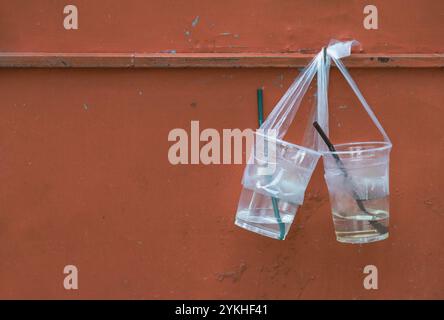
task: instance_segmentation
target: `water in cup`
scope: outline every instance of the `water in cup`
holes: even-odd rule
[[[251,210],[244,210],[238,211],[235,223],[240,226],[245,228],[247,224],[249,229],[254,232],[258,233],[275,238],[278,238],[279,232],[280,232],[277,220],[274,216],[273,209],[264,208],[258,210],[261,212],[256,212],[256,214],[266,216],[265,218],[257,218],[257,216],[251,214]],[[280,214],[280,221],[284,224],[285,228],[285,232],[286,234],[289,230],[295,216],[289,213],[285,213],[281,211]],[[277,236],[272,236],[271,234],[275,234]],[[252,228],[255,230],[251,230]]]
[[[360,200],[360,205],[357,204],[356,200],[349,201],[347,205],[343,203],[339,206],[332,205],[333,220],[337,239],[339,242],[354,243],[365,243],[382,240],[388,238],[389,214],[389,196],[379,198],[364,200]],[[363,212],[362,208],[366,209]]]
[[[352,243],[367,243],[386,239],[389,234],[388,228],[389,224],[389,156],[391,145],[387,143],[353,143],[349,144],[338,145],[339,153],[329,152],[324,157],[325,177],[329,191],[332,213],[336,236],[339,242]]]
[[[264,195],[249,189],[244,188],[242,191],[236,216],[235,223],[238,226],[265,236],[277,239],[283,239],[287,234],[293,221],[297,211],[298,205],[279,199],[273,198],[268,195]],[[275,206],[273,206],[273,201],[275,201]]]

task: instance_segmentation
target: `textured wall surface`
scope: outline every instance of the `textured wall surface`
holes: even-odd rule
[[[0,68],[0,298],[72,298],[177,299],[182,298],[259,299],[375,299],[444,298],[444,169],[444,128],[444,68],[353,69],[349,70],[393,141],[390,188],[391,196],[390,239],[368,245],[347,245],[336,242],[321,162],[318,166],[289,235],[285,241],[272,240],[238,228],[233,223],[241,188],[240,179],[245,165],[171,165],[168,160],[168,133],[175,128],[190,130],[190,121],[199,120],[201,129],[256,128],[256,89],[264,86],[265,110],[267,115],[299,71],[285,68],[167,69],[66,69]],[[360,40],[364,53],[444,53],[442,37],[444,10],[443,1],[372,1],[379,9],[379,30],[365,30],[363,24],[365,1],[318,0],[314,1],[201,1],[83,0],[69,1],[79,8],[79,29],[68,31],[63,28],[63,8],[67,3],[60,0],[0,1],[0,52],[85,53],[263,53],[315,53],[332,38]],[[343,79],[335,69],[331,73],[330,110],[331,137],[334,143],[380,139]],[[79,267],[79,290],[68,291],[63,288],[63,266],[71,264]],[[370,264],[379,267],[379,290],[363,289],[363,267]],[[303,122],[297,118],[288,138],[296,142]],[[313,100],[309,95],[301,112],[307,111]]]
[[[171,143],[166,140],[171,128],[189,128],[191,120],[199,120],[202,128],[243,128],[256,126],[256,88],[264,85],[266,114],[296,75],[296,70],[257,69],[171,70],[64,70],[2,69],[0,73],[0,241],[0,298],[387,298],[444,298],[443,183],[444,138],[442,126],[444,73],[439,69],[351,70],[352,74],[383,124],[394,143],[391,160],[391,230],[389,240],[361,246],[340,244],[335,239],[321,163],[309,186],[304,204],[287,239],[282,242],[262,237],[235,227],[233,221],[241,186],[242,165],[174,166],[168,163],[167,153]],[[332,140],[341,142],[353,137],[370,139],[371,130],[356,130],[362,112],[335,69],[332,74],[331,115]],[[63,266],[74,263],[79,269],[79,291],[66,291],[63,287]],[[379,290],[364,290],[362,269],[366,264],[375,264],[379,270]]]
[[[366,52],[389,53],[432,53],[444,51],[444,43],[440,40],[443,28],[444,7],[441,0],[377,0],[369,2],[362,0],[315,0],[311,1],[297,0],[236,0],[214,1],[191,0],[185,1],[163,0],[96,0],[92,2],[88,0],[65,1],[61,0],[22,0],[8,1],[2,0],[0,15],[0,51],[83,52],[289,52],[316,52],[332,38],[355,38],[361,41]],[[66,32],[62,27],[63,9],[66,4],[76,4],[79,11],[79,29],[74,32]],[[379,17],[379,29],[370,31],[363,28],[363,8],[369,4],[377,5]]]

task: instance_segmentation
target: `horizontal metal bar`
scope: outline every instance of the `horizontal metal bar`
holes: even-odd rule
[[[313,58],[314,54],[286,53],[275,53],[271,54],[261,53],[33,53],[11,52],[9,53],[0,53],[0,67],[5,68],[263,68],[267,67],[276,68],[303,67]],[[360,53],[345,58],[344,62],[347,67],[372,68],[389,68],[393,67],[424,68],[444,67],[444,54],[364,54]]]

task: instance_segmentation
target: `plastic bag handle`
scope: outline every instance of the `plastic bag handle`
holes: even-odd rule
[[[266,130],[274,129],[276,133],[276,138],[281,139],[285,135],[299,108],[303,97],[306,93],[310,84],[313,79],[315,74],[317,74],[317,110],[315,118],[327,136],[329,131],[328,124],[328,87],[330,63],[331,58],[345,78],[348,83],[370,117],[382,135],[385,141],[391,144],[389,137],[378,120],[340,59],[351,55],[351,47],[358,42],[350,41],[341,42],[333,40],[327,48],[323,48],[302,71],[276,105],[260,128],[263,132],[267,132]],[[305,134],[304,140],[309,141],[309,147],[315,150],[321,151],[326,147],[323,143],[319,143],[319,138],[310,124],[310,128]]]
[[[329,59],[324,59],[325,49],[317,54],[302,72],[298,76],[277,104],[260,128],[261,131],[267,134],[267,130],[273,130],[273,135],[281,140],[288,130],[300,106],[302,100],[307,91],[309,86],[313,79],[315,74],[317,74],[317,99],[316,112],[312,114],[303,138],[303,145],[313,150],[322,151],[325,149],[324,144],[319,142],[319,138],[312,126],[313,121],[317,120],[328,133],[328,116],[327,95],[328,85]]]
[[[352,41],[340,42],[331,43],[327,48],[323,48],[301,72],[276,105],[260,128],[263,132],[272,129],[278,139],[282,139],[287,132],[300,106],[302,100],[307,91],[309,86],[313,79],[315,74],[317,74],[317,99],[316,112],[307,127],[304,137],[304,142],[309,148],[320,151],[326,148],[324,144],[319,142],[319,138],[312,126],[313,121],[316,120],[327,134],[328,132],[328,88],[330,61],[330,56],[343,57],[350,55],[351,51]]]
[[[316,116],[316,120],[326,134],[328,135],[329,130],[328,121],[328,84],[329,78],[330,60],[327,54],[327,49],[325,46],[319,54],[320,56],[318,61],[317,70],[317,109]],[[320,142],[319,137],[316,133],[312,133],[314,134],[313,140],[317,150],[320,151],[325,150],[325,144]],[[312,129],[314,129],[312,125],[313,121],[307,125]]]
[[[383,137],[385,141],[391,144],[391,142],[388,136],[380,123],[371,108],[366,101],[355,82],[349,73],[344,65],[339,59],[332,55],[331,58],[333,60],[340,71],[357,97],[375,125],[380,132]]]
[[[317,70],[319,56],[318,54],[298,76],[273,109],[259,129],[264,130],[264,131],[273,129],[276,130],[277,138],[282,139],[286,133],[298,110],[303,97],[307,91],[310,84]]]

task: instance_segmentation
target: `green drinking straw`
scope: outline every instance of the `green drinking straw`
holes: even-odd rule
[[[285,235],[285,226],[283,222],[282,221],[279,211],[278,203],[278,199],[274,197],[271,198],[273,207],[274,215],[279,225],[280,234],[279,239],[279,240],[283,240]],[[259,127],[262,125],[263,121],[263,89],[261,88],[257,90],[257,99],[258,115],[258,119]]]

